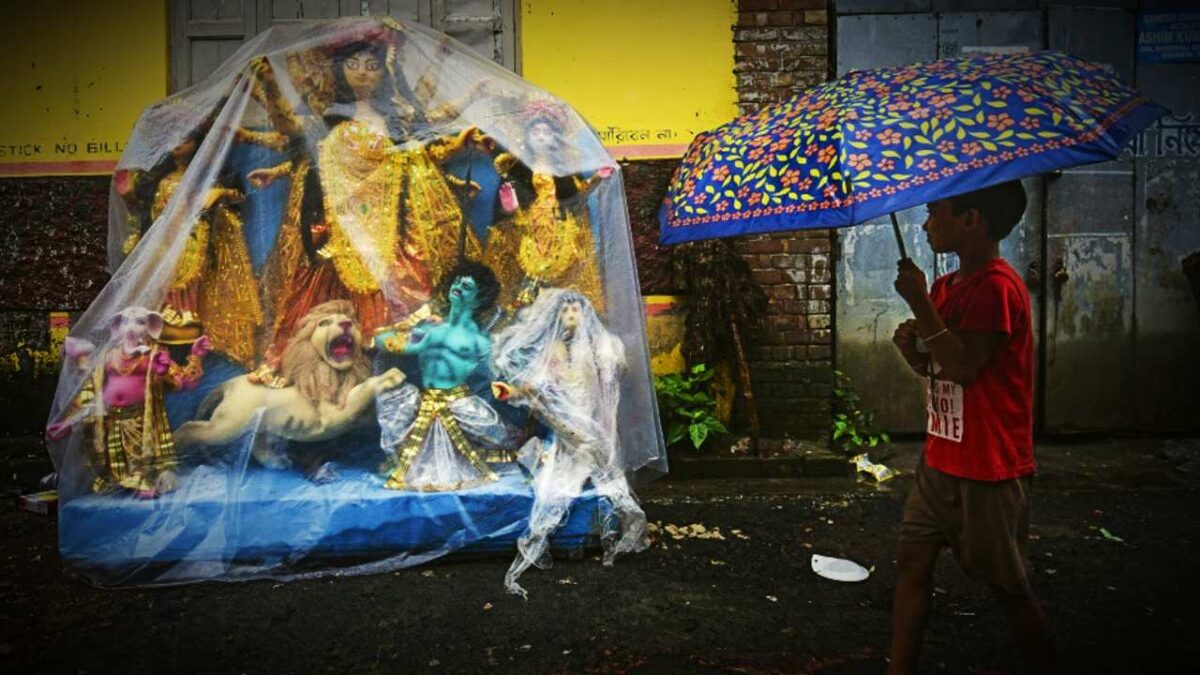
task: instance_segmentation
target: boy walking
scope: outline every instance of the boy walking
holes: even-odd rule
[[[924,229],[934,252],[958,254],[960,269],[936,279],[927,294],[925,274],[908,257],[899,262],[895,288],[911,309],[914,317],[898,326],[892,340],[913,370],[928,378],[926,446],[905,509],[899,538],[889,674],[915,672],[930,602],[934,564],[942,548],[948,547],[969,577],[987,583],[1007,617],[1012,635],[1030,672],[1050,672],[1053,649],[1047,619],[1030,588],[1026,560],[1030,507],[1030,486],[1035,467],[1032,441],[1034,368],[1031,305],[1023,280],[1000,255],[999,244],[1020,220],[1026,206],[1026,195],[1018,180],[930,203]]]

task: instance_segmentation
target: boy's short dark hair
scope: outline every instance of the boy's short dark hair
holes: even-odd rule
[[[954,215],[958,215],[974,207],[986,218],[988,237],[998,242],[1007,237],[1022,217],[1027,205],[1027,196],[1020,180],[1014,180],[949,198]]]

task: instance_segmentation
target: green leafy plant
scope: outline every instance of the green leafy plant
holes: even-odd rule
[[[887,433],[874,429],[874,411],[861,409],[861,398],[855,389],[851,380],[844,372],[835,369],[835,384],[833,390],[833,402],[834,414],[832,424],[832,438],[834,445],[849,454],[856,454],[865,448],[875,448],[881,443],[887,443],[891,441]]]
[[[690,440],[695,449],[700,449],[713,432],[728,433],[727,429],[715,415],[716,400],[708,393],[706,384],[713,376],[715,371],[702,364],[697,364],[684,374],[668,374],[655,377],[655,387],[664,419],[668,444],[673,444],[685,438]]]
[[[751,447],[757,452],[760,426],[751,384],[750,370],[746,354],[747,344],[764,326],[768,305],[768,298],[755,279],[749,264],[725,240],[708,240],[687,243],[672,247],[672,266],[681,288],[686,291],[688,299],[685,337],[682,346],[683,355],[689,364],[716,363],[732,357],[749,425]]]

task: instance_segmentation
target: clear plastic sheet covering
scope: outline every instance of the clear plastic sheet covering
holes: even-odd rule
[[[652,385],[621,174],[592,129],[568,106],[438,32],[388,19],[348,19],[270,29],[248,42],[207,80],[148,108],[137,123],[113,179],[108,248],[113,277],[71,331],[47,432],[60,481],[60,548],[69,569],[102,586],[377,572],[419,564],[455,551],[518,551],[504,582],[511,592],[525,594],[516,580],[530,565],[547,566],[550,548],[603,544],[605,560],[646,547],[645,519],[627,477],[663,473],[666,461]]]

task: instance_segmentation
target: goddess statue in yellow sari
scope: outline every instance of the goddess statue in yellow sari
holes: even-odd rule
[[[396,83],[386,66],[389,56],[383,43],[360,40],[340,48],[334,56],[335,101],[322,112],[329,131],[318,143],[315,162],[297,157],[275,167],[253,171],[247,176],[253,186],[262,187],[285,175],[293,181],[289,210],[295,214],[307,260],[301,260],[284,281],[288,290],[281,294],[273,345],[282,346],[300,318],[313,307],[332,299],[348,299],[355,305],[364,334],[411,315],[428,302],[432,288],[457,260],[463,212],[451,184],[467,185],[441,169],[448,160],[479,137],[474,128],[426,141],[406,140],[406,127],[415,113],[395,93]],[[479,246],[471,228],[466,228],[466,255],[479,255]]]
[[[263,321],[261,304],[243,233],[243,222],[236,205],[244,199],[241,191],[219,184],[204,191],[197,220],[191,227],[183,251],[176,264],[160,312],[164,321],[164,331],[158,342],[165,344],[187,344],[197,339],[202,331],[209,335],[215,349],[248,366],[256,359],[256,331]],[[129,206],[134,219],[139,220],[123,243],[123,251],[127,256],[139,242],[145,228],[158,219],[166,210],[207,130],[200,126],[171,150],[169,156],[148,172],[117,177],[117,190]]]
[[[586,194],[613,171],[611,167],[603,167],[588,179],[578,174],[565,175],[557,169],[560,153],[569,152],[565,136],[567,124],[565,112],[550,101],[533,101],[523,111],[523,151],[520,159],[510,152],[500,152],[493,161],[502,181],[497,200],[501,216],[489,235],[485,258],[502,282],[502,300],[510,309],[530,305],[544,287],[574,287],[586,296],[599,312],[603,313],[604,299],[595,243],[587,212]]]

